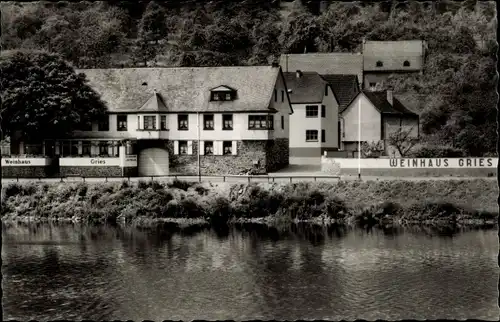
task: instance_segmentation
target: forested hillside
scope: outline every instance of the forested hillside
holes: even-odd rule
[[[79,68],[94,68],[148,66],[196,66],[268,64],[277,60],[281,53],[360,51],[362,40],[394,40],[425,39],[428,45],[424,74],[410,77],[395,76],[389,81],[397,92],[405,92],[421,103],[422,130],[426,141],[434,145],[454,146],[469,155],[481,155],[496,151],[496,22],[496,3],[483,1],[385,2],[378,3],[356,2],[332,2],[324,12],[318,12],[319,1],[308,1],[306,6],[299,0],[293,2],[262,0],[229,1],[225,0],[187,0],[179,1],[34,2],[29,3],[2,2],[2,35],[1,42],[3,50],[22,49],[41,49],[59,54]]]

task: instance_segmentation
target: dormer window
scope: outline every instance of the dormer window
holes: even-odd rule
[[[213,101],[231,101],[235,99],[236,99],[236,91],[233,89],[226,86],[220,86],[216,88],[211,90],[211,96],[210,100]]]
[[[383,62],[381,61],[377,61],[376,63],[376,67],[383,67]]]
[[[403,64],[404,67],[410,67],[410,62],[407,60],[405,60]]]

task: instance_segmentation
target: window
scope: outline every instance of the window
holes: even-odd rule
[[[204,130],[214,130],[214,115],[212,114],[205,114],[207,115],[203,115],[204,119]]]
[[[78,146],[78,141],[71,141],[71,150],[70,152],[71,156],[77,156],[79,155]]]
[[[63,157],[70,156],[70,141],[62,141],[61,143],[62,149],[62,153],[61,153]]]
[[[91,142],[89,141],[82,141],[82,155],[86,156],[90,156],[91,154]]]
[[[102,156],[108,156],[109,153],[108,148],[108,142],[104,141],[100,141],[98,147],[99,145],[99,155]]]
[[[144,116],[144,129],[147,130],[156,130],[156,116]]]
[[[107,115],[101,119],[99,120],[98,127],[98,131],[109,131],[109,116]]]
[[[326,142],[325,131],[323,128],[321,131],[321,142],[324,142],[322,143]]]
[[[127,131],[127,115],[117,115],[117,130],[120,131]]]
[[[211,94],[211,101],[229,101],[234,100],[234,99],[236,96],[234,91],[212,91]]]
[[[271,130],[273,129],[274,119],[273,115],[249,115],[249,129],[267,129]]]
[[[228,155],[232,154],[232,142],[230,141],[223,141],[223,153],[224,155]]]
[[[213,155],[214,151],[214,145],[213,141],[205,141],[204,146],[204,154],[207,155]]]
[[[188,142],[186,141],[179,141],[179,154],[188,154]]]
[[[281,92],[281,101],[284,102],[284,96],[285,92],[283,89]]]
[[[328,85],[325,85],[325,96],[328,96]]]
[[[409,67],[410,66],[410,62],[407,60],[405,60],[403,64],[404,67]]]
[[[308,105],[310,106],[306,106],[306,117],[311,118],[318,117],[318,106],[314,105]]]
[[[277,89],[274,89],[274,101],[277,102]]]
[[[188,130],[188,115],[184,114],[182,115],[178,115],[178,130]]]
[[[378,83],[372,82],[370,82],[369,85],[370,88],[375,88],[377,84]]]
[[[233,128],[233,115],[231,114],[223,114],[223,130],[232,130]]]
[[[281,119],[281,127],[284,131],[285,126],[284,125],[284,117],[282,114]]]
[[[163,116],[160,116],[160,129],[163,130],[167,130],[167,119],[165,115],[161,115]]]
[[[383,65],[382,61],[377,61],[376,63],[376,67],[383,67]]]
[[[323,105],[321,107],[321,117],[324,118],[326,117],[326,107],[327,106]]]
[[[318,131],[316,130],[306,130],[306,141],[311,142],[317,142],[318,140]]]

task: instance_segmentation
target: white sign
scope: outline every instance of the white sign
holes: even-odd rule
[[[22,158],[2,157],[1,162],[1,166],[4,167],[28,166],[47,166],[51,164],[51,159],[49,158]]]
[[[411,168],[496,168],[498,163],[498,158],[390,158],[371,159],[343,158],[329,158],[340,164],[340,167],[346,169],[350,168],[375,169],[396,168],[400,169]]]
[[[102,157],[88,158],[89,157],[82,158],[75,157],[71,158],[59,158],[59,164],[61,167],[68,166],[120,166],[120,158],[118,157],[100,158]]]

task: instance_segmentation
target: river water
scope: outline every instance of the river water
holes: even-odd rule
[[[259,319],[267,320],[326,319],[330,320],[379,319],[391,320],[410,319],[469,319],[498,320],[498,238],[496,229],[467,230],[422,228],[380,228],[364,229],[333,226],[289,225],[270,227],[259,225],[242,225],[214,228],[202,226],[183,228],[170,224],[148,229],[45,224],[24,226],[2,224],[3,319],[29,320],[80,319],[184,320]]]

